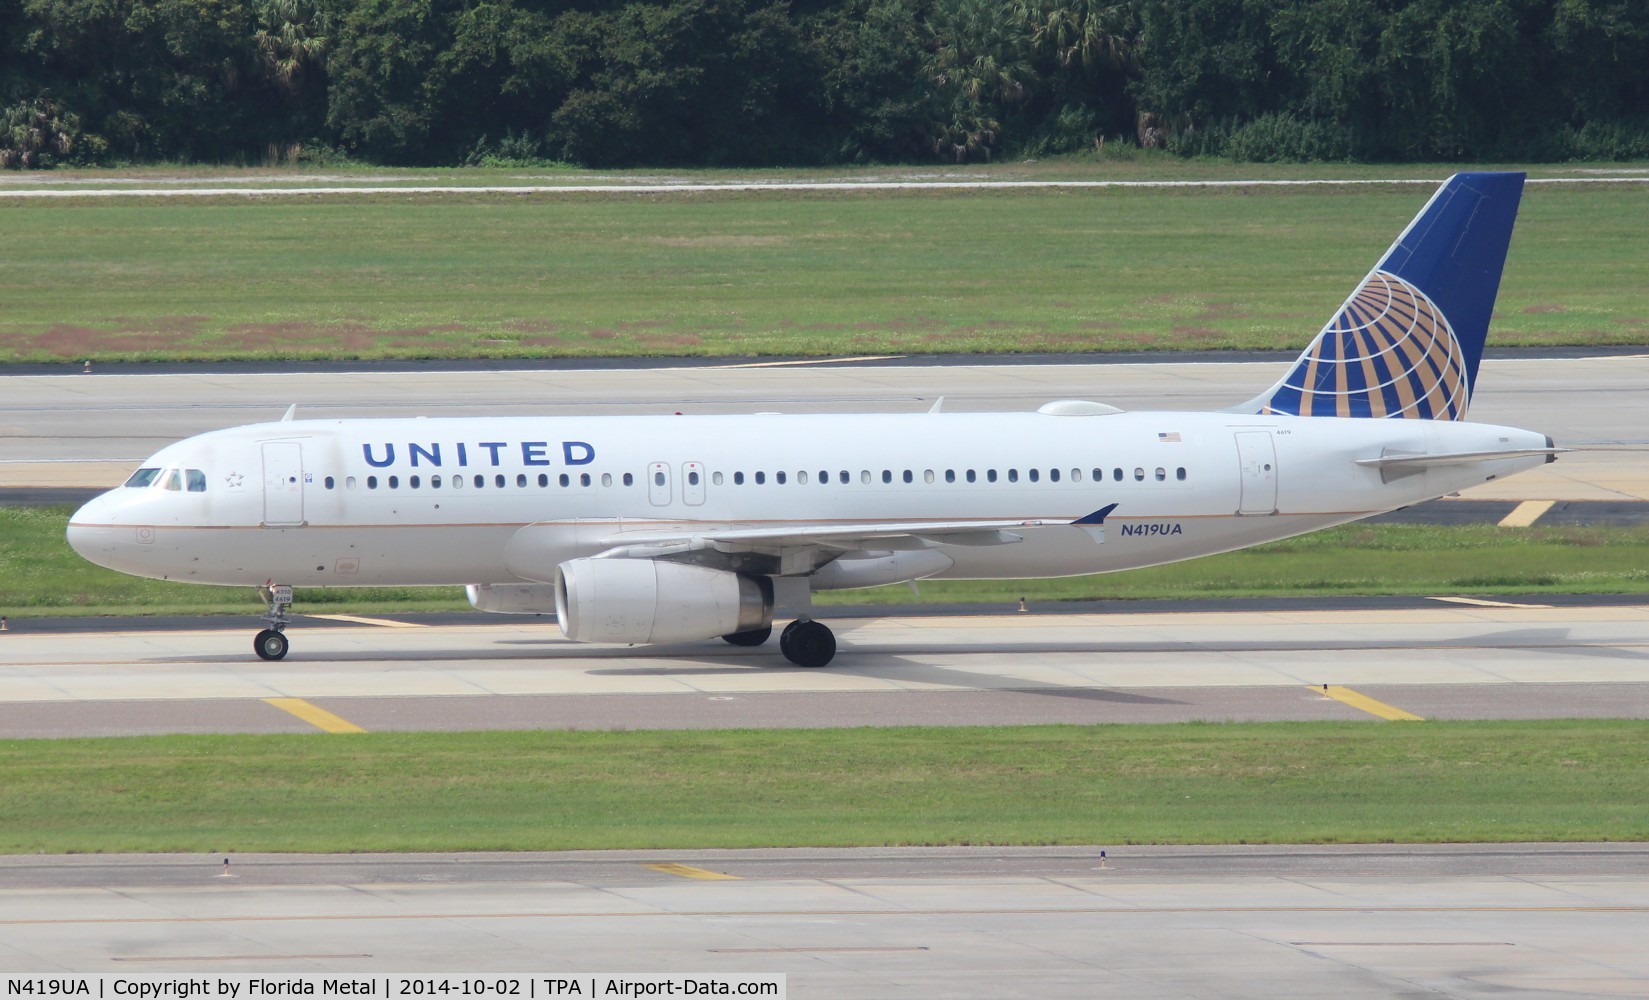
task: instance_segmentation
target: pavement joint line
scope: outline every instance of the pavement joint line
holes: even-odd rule
[[[1196,914],[1241,913],[1407,913],[1430,914],[1471,913],[1649,913],[1649,905],[1618,904],[1540,905],[1385,905],[1372,903],[1357,905],[1259,905],[1155,906],[1118,905],[1070,907],[960,907],[912,909],[899,907],[724,910],[531,911],[339,914],[335,913],[220,915],[210,918],[213,924],[246,923],[423,921],[432,920],[574,919],[579,920],[852,916],[865,917],[1125,914],[1138,913]],[[0,926],[200,924],[204,919],[190,914],[141,917],[77,917],[37,919],[19,918],[0,919]]]
[[[364,733],[366,730],[301,698],[262,698],[265,703],[288,713],[328,733]]]
[[[650,863],[641,865],[642,867],[688,879],[703,880],[741,880],[740,877],[696,867],[678,863]]]
[[[317,619],[394,628],[421,628],[428,627],[420,623],[406,622],[378,618],[341,614],[309,614],[304,617]]]
[[[1315,687],[1310,689],[1354,708],[1390,721],[1424,721],[1422,717],[1379,701],[1345,687],[1336,685],[1323,685],[1320,689]]]
[[[1443,596],[1445,597],[1430,597],[1429,600],[1447,603],[1489,608],[1526,609],[1551,609],[1553,605],[1514,603],[1464,597]]]
[[[1501,527],[1530,527],[1542,516],[1548,512],[1556,503],[1552,500],[1527,500],[1520,503],[1497,524]]]

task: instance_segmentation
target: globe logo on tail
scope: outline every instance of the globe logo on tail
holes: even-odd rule
[[[1343,417],[1380,417],[1461,420],[1465,417],[1470,391],[1463,351],[1446,317],[1430,298],[1409,282],[1389,272],[1376,270],[1367,278],[1296,363],[1260,412]]]

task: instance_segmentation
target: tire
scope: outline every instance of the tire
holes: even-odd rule
[[[275,661],[283,659],[289,650],[289,642],[283,633],[270,629],[265,629],[257,634],[254,640],[253,649],[260,658],[267,661]]]
[[[781,650],[788,660],[798,666],[811,669],[826,666],[834,657],[836,650],[836,642],[833,634],[828,627],[816,621],[798,621],[787,627],[781,635]]]
[[[769,639],[772,633],[772,627],[769,625],[762,628],[728,634],[721,637],[725,642],[737,646],[750,647],[763,645]]]

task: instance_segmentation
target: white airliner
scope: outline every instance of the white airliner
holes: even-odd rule
[[[285,420],[206,433],[163,448],[123,485],[85,504],[68,525],[69,543],[88,560],[130,574],[175,581],[262,587],[270,608],[253,648],[265,660],[285,657],[292,587],[464,584],[476,609],[506,613],[555,613],[564,636],[586,642],[637,644],[716,639],[751,646],[768,640],[775,616],[792,619],[778,639],[783,656],[802,667],[825,666],[836,652],[833,632],[811,617],[811,592],[922,580],[1046,577],[1124,570],[1236,549],[1390,511],[1553,460],[1558,450],[1542,433],[1464,421],[1523,185],[1521,173],[1467,173],[1447,180],[1281,380],[1251,401],[1220,412],[1127,412],[1091,401],[1053,401],[1034,413],[457,418]]]

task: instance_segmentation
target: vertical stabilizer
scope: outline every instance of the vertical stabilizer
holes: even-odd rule
[[[1460,173],[1445,182],[1279,382],[1241,410],[1309,416],[1380,417],[1464,420],[1476,376],[1524,182],[1522,173]]]

